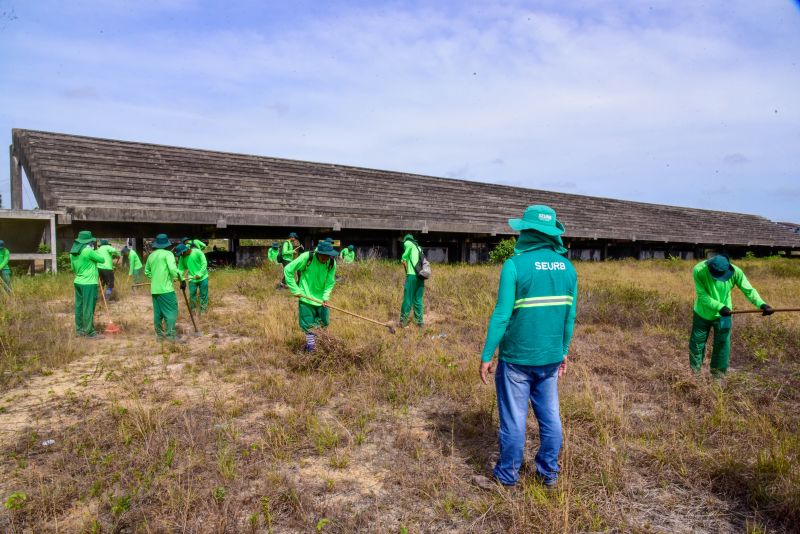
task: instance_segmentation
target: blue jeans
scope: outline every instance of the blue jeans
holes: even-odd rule
[[[560,362],[542,366],[529,366],[513,364],[500,360],[497,367],[495,380],[497,393],[500,425],[499,438],[500,455],[494,470],[494,475],[502,484],[513,485],[518,482],[520,469],[523,459],[526,434],[526,424],[529,401],[539,424],[540,448],[535,459],[537,473],[546,481],[556,481],[559,471],[558,458],[562,443],[562,429],[559,410],[557,375]]]

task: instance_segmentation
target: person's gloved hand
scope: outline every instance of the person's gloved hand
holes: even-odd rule
[[[180,284],[180,289],[182,290],[186,289],[186,281],[183,279],[181,279]]]
[[[761,305],[760,309],[763,311],[762,315],[764,316],[768,316],[774,313],[774,309],[766,303]]]
[[[731,309],[726,306],[724,306],[719,312],[720,316],[724,317],[728,317],[731,316]]]

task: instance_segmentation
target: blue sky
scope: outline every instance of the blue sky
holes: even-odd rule
[[[397,170],[576,193],[758,214],[777,220],[800,220],[800,7],[791,0],[630,1],[626,0],[461,2],[271,1],[214,2],[197,0],[0,0],[0,132],[10,143],[10,128],[19,127]],[[0,154],[0,191],[8,208],[7,150]]]

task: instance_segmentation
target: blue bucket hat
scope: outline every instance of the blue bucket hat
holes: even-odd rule
[[[186,252],[187,251],[191,249],[188,247],[183,243],[179,243],[174,249],[174,253],[179,256]]]
[[[0,249],[1,249],[5,248],[5,244],[3,240],[0,240]]]
[[[351,244],[350,246],[349,244],[347,248],[352,251],[355,249],[354,245]]]
[[[289,234],[289,238],[293,238],[298,239],[298,235],[294,232],[292,232]]]
[[[320,254],[329,256],[334,257],[338,257],[339,253],[333,246],[330,242],[326,241],[321,241],[316,248],[316,252]]]
[[[109,241],[106,239],[102,239],[100,240],[100,244],[101,246],[105,245],[109,245]]]
[[[278,249],[279,247],[279,243],[275,242],[273,242],[271,246],[271,248]]]
[[[709,272],[714,279],[718,281],[727,281],[734,275],[734,269],[728,257],[724,255],[718,255],[706,261]]]
[[[164,249],[173,246],[168,237],[167,234],[158,234],[152,244],[152,247],[156,249]]]
[[[562,234],[565,229],[562,223],[557,220],[556,213],[551,207],[544,205],[530,205],[524,212],[522,218],[508,220],[508,224],[515,231],[534,230],[549,236],[557,236]]]

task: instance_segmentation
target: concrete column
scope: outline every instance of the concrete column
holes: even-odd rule
[[[21,166],[19,160],[14,152],[12,144],[9,148],[10,173],[11,209],[23,209],[23,194],[22,185]]]
[[[389,239],[389,249],[390,259],[399,259],[398,250],[398,240],[394,236]]]
[[[45,242],[50,246],[50,253],[51,257],[50,264],[50,270],[52,274],[57,274],[58,269],[57,266],[57,256],[56,233],[56,215],[51,215],[49,222],[49,231],[46,236]]]

